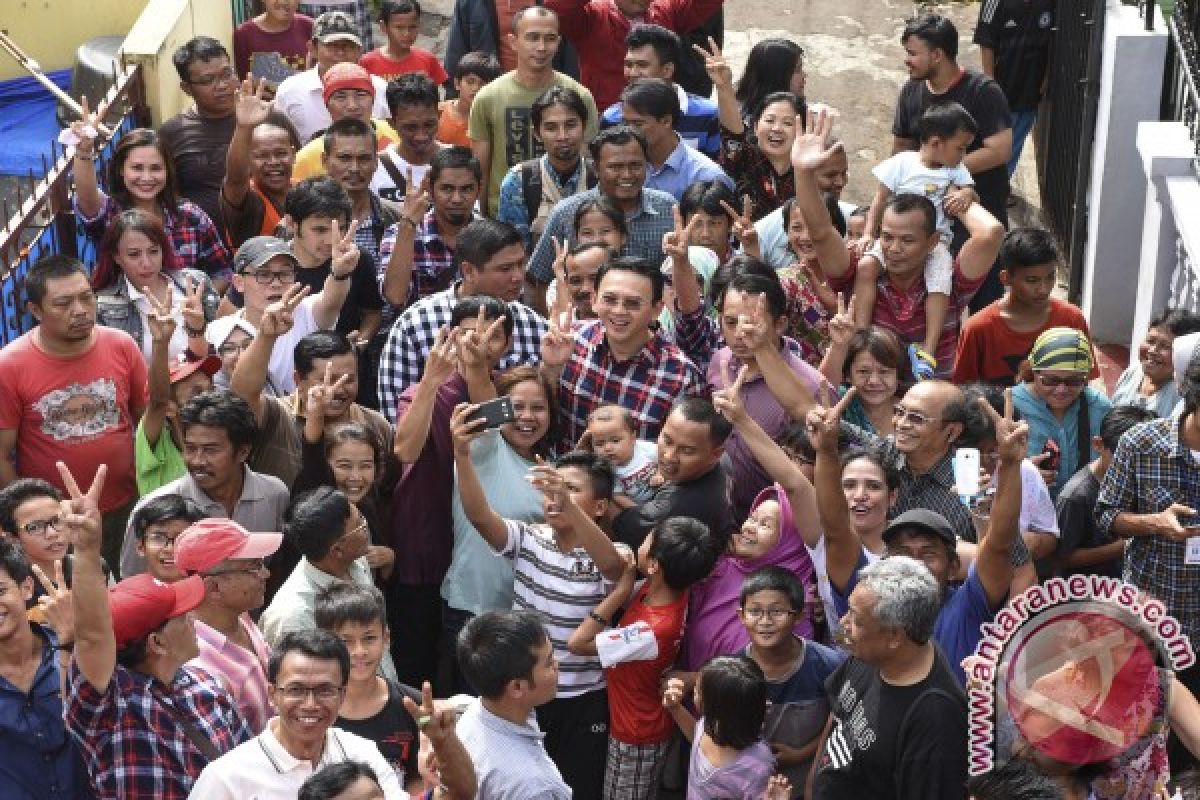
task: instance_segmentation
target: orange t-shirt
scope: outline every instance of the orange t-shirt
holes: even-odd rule
[[[440,142],[447,145],[458,145],[470,148],[470,139],[468,133],[467,118],[461,117],[456,112],[457,99],[450,99],[439,102],[439,122],[436,139]]]
[[[979,381],[1007,386],[1013,385],[1020,365],[1027,357],[1038,336],[1047,329],[1060,326],[1074,328],[1089,333],[1087,322],[1079,307],[1051,296],[1049,313],[1045,322],[1039,329],[1029,332],[1015,332],[1003,319],[1000,309],[1000,301],[996,301],[967,319],[961,330],[952,378],[953,383],[960,385]],[[1099,366],[1094,366],[1090,378],[1099,377]]]
[[[386,82],[407,73],[423,72],[436,84],[440,86],[448,80],[448,75],[440,62],[434,54],[421,48],[412,47],[408,56],[402,60],[396,61],[386,56],[381,49],[375,49],[360,58],[359,64],[370,73],[379,77]]]

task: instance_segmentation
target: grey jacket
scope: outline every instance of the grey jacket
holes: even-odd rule
[[[123,272],[113,285],[97,292],[97,322],[102,325],[126,331],[141,348],[143,332],[142,318],[129,294],[129,284]],[[215,319],[220,300],[213,287],[207,274],[199,270],[184,268],[166,274],[180,292],[186,292],[189,277],[201,287],[206,322]]]

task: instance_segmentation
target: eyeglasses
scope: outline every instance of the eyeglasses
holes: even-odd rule
[[[296,272],[293,268],[285,271],[275,271],[261,270],[250,272],[247,271],[242,273],[245,276],[252,276],[257,283],[261,285],[270,285],[274,280],[284,285],[290,284],[295,281]]]
[[[246,563],[239,567],[232,567],[220,570],[215,570],[202,573],[206,577],[214,577],[245,574],[252,575],[256,575],[260,574],[267,569],[264,559],[257,559]]]
[[[898,423],[906,421],[915,427],[922,427],[937,420],[936,418],[930,417],[920,413],[909,410],[900,405],[896,405],[893,410],[894,416],[894,421]]]
[[[208,87],[220,83],[228,82],[234,80],[236,76],[235,70],[232,67],[228,66],[219,72],[210,75],[206,75],[193,80],[188,80],[187,83],[195,86]]]
[[[294,702],[302,701],[311,695],[316,701],[328,703],[338,699],[344,691],[344,687],[326,684],[316,686],[292,685],[277,687],[276,691],[286,700]]]
[[[24,533],[31,536],[44,537],[47,533],[49,528],[53,527],[57,531],[62,531],[63,521],[61,515],[57,515],[51,518],[43,520],[35,520],[20,526],[19,530]]]
[[[175,537],[171,537],[158,533],[152,533],[146,535],[144,540],[145,544],[153,547],[160,548],[173,547],[175,542]]]
[[[604,294],[599,299],[599,304],[611,308],[616,308],[620,307],[631,312],[637,312],[643,309],[647,304],[643,299],[627,297],[623,298],[612,295]]]
[[[1036,376],[1038,382],[1043,386],[1047,388],[1056,388],[1061,386],[1065,386],[1071,388],[1078,388],[1084,386],[1087,382],[1087,377],[1082,375],[1074,376],[1054,376],[1041,373],[1037,373]]]
[[[769,608],[771,609],[755,608],[743,609],[743,614],[748,621],[757,622],[765,617],[770,621],[775,622],[780,621],[797,613],[796,611],[789,609]]]
[[[253,340],[254,339],[248,339],[240,343],[228,342],[221,345],[218,349],[218,353],[224,357],[232,357],[238,353],[247,351]]]

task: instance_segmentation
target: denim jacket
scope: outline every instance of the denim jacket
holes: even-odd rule
[[[125,331],[141,346],[143,331],[142,317],[129,294],[129,284],[123,272],[113,285],[97,292],[97,322],[102,325]],[[206,321],[215,320],[220,299],[214,289],[208,276],[200,270],[184,268],[164,273],[173,283],[179,292],[186,293],[188,278],[201,287],[203,304]]]

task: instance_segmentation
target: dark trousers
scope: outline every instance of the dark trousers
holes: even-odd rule
[[[419,688],[425,680],[434,684],[435,696],[444,697],[437,681],[437,670],[439,643],[442,627],[442,603],[439,585],[428,586],[392,583],[387,588],[387,606],[391,636],[391,651],[400,682]]]
[[[441,634],[439,638],[437,666],[437,696],[449,697],[458,694],[479,694],[476,690],[467,682],[458,664],[456,646],[459,633],[474,616],[471,612],[452,608],[442,600],[441,627]]]
[[[573,789],[573,800],[601,800],[607,750],[609,712],[606,689],[599,689],[576,697],[556,699],[536,709],[538,723],[545,735],[544,743],[548,754],[558,768],[564,780]]]

